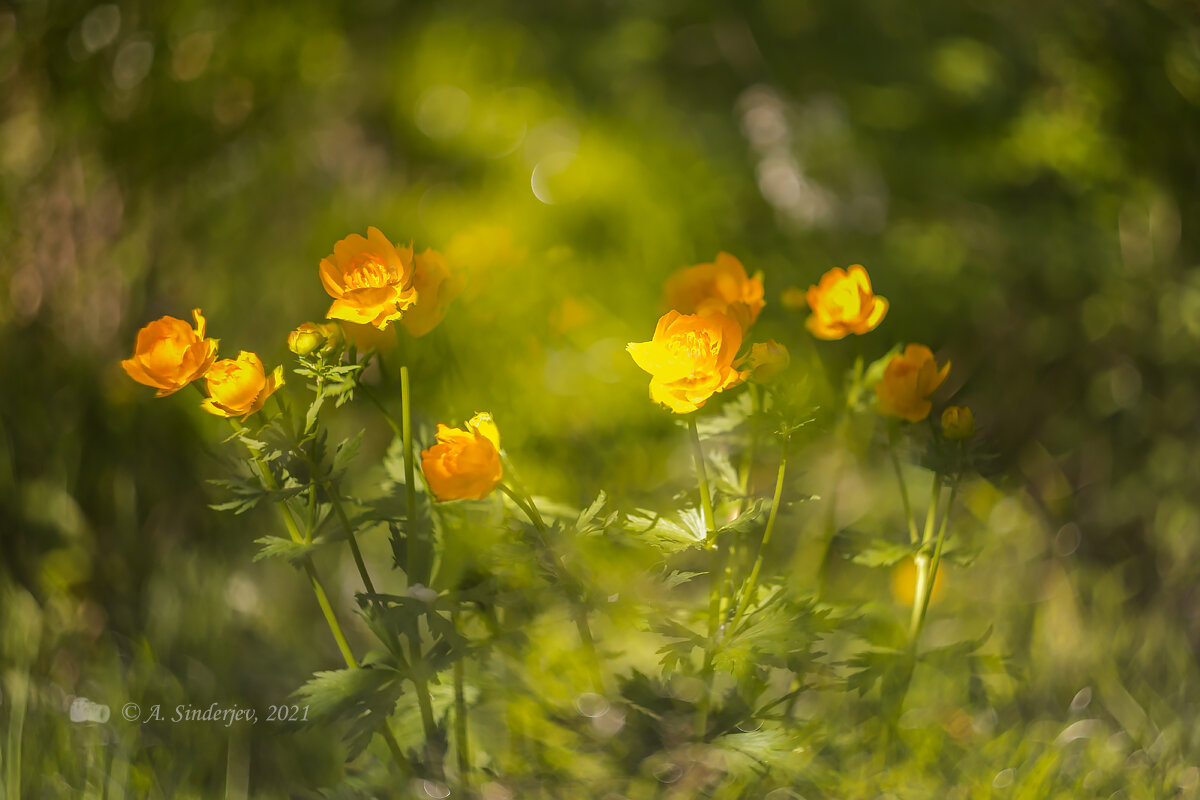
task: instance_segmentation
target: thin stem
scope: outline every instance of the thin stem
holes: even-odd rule
[[[402,440],[404,451],[404,461],[406,505],[406,558],[405,571],[409,580],[409,585],[429,583],[425,572],[425,543],[419,527],[416,510],[416,491],[414,475],[414,464],[410,378],[407,365],[402,365],[401,371],[402,421]]]
[[[510,471],[509,480],[515,485],[511,487],[502,483],[498,488],[523,511],[537,530],[539,545],[550,561],[556,578],[566,594],[570,605],[573,619],[584,650],[588,657],[589,669],[596,691],[603,692],[605,688],[598,654],[588,618],[587,608],[579,596],[577,581],[570,573],[550,544],[548,530],[542,517],[535,504]]]
[[[889,422],[888,429],[888,452],[896,475],[911,543],[915,545],[918,540],[918,533],[900,463],[895,449],[894,436],[895,426]]]
[[[360,666],[348,642],[310,555],[305,555],[300,562],[312,587],[319,606],[347,667],[355,670]],[[411,775],[415,772],[385,721],[380,730],[394,761],[404,774]],[[283,499],[277,499],[275,504],[290,536],[294,542],[305,543],[306,539],[300,533],[290,510]],[[252,459],[258,469],[262,483],[269,491],[278,492],[278,485],[268,466],[256,452],[249,448]],[[245,433],[245,428],[231,418],[234,428],[240,433]]]
[[[455,733],[459,778],[460,784],[465,794],[470,792],[470,765],[467,710],[464,687],[465,677],[465,660],[461,657],[454,662],[453,673],[455,700]],[[452,620],[454,627],[458,629],[458,613],[453,613]]]
[[[329,482],[324,482],[324,487],[346,535],[355,563],[366,590],[373,595],[377,594],[362,555],[354,530],[335,487]]]
[[[925,607],[922,600],[931,589],[930,570],[930,556],[926,550],[933,536],[941,489],[941,472],[934,472],[926,520],[921,542],[921,549],[916,556],[917,576],[913,599],[913,609],[910,624],[910,637],[914,645],[923,624]]]
[[[691,415],[689,419],[689,428],[691,435],[693,453],[699,489],[704,523],[706,534],[706,547],[712,548],[714,544],[715,528],[713,506],[706,473],[704,458],[695,415]]]
[[[441,780],[444,776],[441,751],[437,746],[437,728],[433,713],[426,672],[426,664],[420,643],[419,622],[415,619],[411,621],[408,633],[410,647],[412,670],[412,680],[416,691],[425,739],[427,756],[435,777]]]
[[[952,486],[950,494],[937,535],[936,544],[931,565],[929,570],[930,576],[927,589],[923,597],[921,616],[924,620],[931,598],[939,567],[948,526],[949,517],[958,492],[960,475],[956,473]]]
[[[694,735],[702,742],[706,733],[714,673],[713,662],[719,628],[722,588],[720,556],[725,554],[720,553],[714,566],[710,587],[708,629],[701,675],[705,688],[699,700],[696,711]],[[716,548],[713,506],[707,479],[703,453],[695,415],[689,416],[689,427],[700,495],[705,533],[706,549]]]
[[[735,631],[743,615],[752,600],[762,565],[765,552],[770,542],[780,506],[786,471],[790,441],[790,434],[786,434],[783,439],[775,489],[767,524],[750,574],[742,589],[742,595],[733,619],[732,628]]]

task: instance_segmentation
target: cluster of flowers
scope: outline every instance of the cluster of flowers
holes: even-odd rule
[[[681,269],[667,280],[665,295],[671,310],[661,317],[650,342],[630,343],[627,349],[639,367],[651,374],[650,399],[681,415],[698,410],[711,396],[749,379],[765,383],[789,365],[788,350],[774,340],[754,344],[744,356],[738,356],[745,335],[765,304],[761,271],[750,278],[742,264],[730,254],[720,253],[714,262]],[[882,322],[889,308],[887,299],[874,294],[867,271],[859,264],[846,269],[832,268],[804,293],[792,288],[783,294],[787,305],[807,305],[810,311],[805,327],[818,339],[835,340],[872,331]],[[945,380],[950,368],[949,362],[939,367],[929,347],[909,343],[903,352],[890,359],[879,382],[874,385],[879,413],[913,422],[925,419],[932,409],[930,397]],[[950,405],[942,415],[943,433],[949,438],[968,438],[975,430],[970,409]]]
[[[333,300],[327,314],[328,323],[304,323],[288,335],[288,348],[299,356],[338,351],[347,336],[357,340],[365,328],[386,329],[394,322],[400,322],[410,336],[419,337],[431,331],[444,318],[448,305],[462,290],[462,278],[453,275],[441,253],[429,249],[415,255],[412,246],[396,247],[376,228],[370,227],[366,238],[354,233],[335,244],[333,253],[322,260],[318,269],[321,282]],[[138,334],[133,355],[121,365],[134,381],[156,388],[158,398],[169,395],[204,377],[208,391],[201,407],[217,416],[245,418],[261,409],[268,398],[285,382],[281,366],[268,375],[258,355],[242,350],[236,359],[216,360],[218,340],[205,337],[206,322],[199,308],[194,311],[195,327],[168,315],[148,324]],[[439,501],[486,497],[502,480],[499,433],[489,414],[479,413],[462,430],[438,424],[436,444],[422,453],[422,469],[429,487]]]

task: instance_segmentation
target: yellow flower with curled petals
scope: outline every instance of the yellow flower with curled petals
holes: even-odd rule
[[[370,324],[380,329],[386,328],[390,322],[400,319],[408,308],[417,302],[418,293],[414,283],[413,247],[396,247],[376,228],[370,227],[366,238],[354,233],[335,244],[333,253],[321,261],[319,272],[324,288],[334,300],[326,317],[353,323]]]
[[[885,415],[899,417],[911,422],[917,422],[926,418],[933,407],[929,398],[945,379],[950,369],[949,361],[939,369],[933,354],[927,346],[916,344],[909,344],[903,353],[891,358],[885,368],[882,380],[874,386],[878,402],[878,410]]]
[[[874,294],[867,271],[860,265],[853,265],[847,270],[834,268],[825,273],[816,286],[810,286],[806,294],[806,300],[811,312],[805,325],[816,338],[827,340],[838,340],[850,334],[864,334],[872,330],[880,324],[888,310],[888,300]]]
[[[712,263],[700,264],[678,270],[668,277],[664,289],[664,296],[667,307],[683,314],[696,314],[721,313],[737,321],[744,333],[756,319],[764,306],[764,291],[761,271],[750,278],[738,258],[721,251]]]
[[[259,357],[253,353],[242,350],[236,359],[226,359],[216,362],[205,376],[209,395],[201,404],[206,411],[218,416],[244,418],[260,410],[268,397],[284,384],[283,368],[279,366],[268,376]]]
[[[444,257],[433,249],[427,249],[422,253],[415,256],[414,275],[414,286],[417,292],[417,302],[401,317],[401,323],[412,337],[424,336],[441,322],[451,301],[461,292],[465,282],[461,276],[453,275]]]
[[[686,315],[673,310],[661,317],[651,341],[628,344],[627,349],[639,367],[651,374],[650,393],[651,399],[666,406],[675,413],[688,413],[702,407],[713,394],[735,386],[747,375],[734,367],[734,360],[742,341],[742,328],[736,321],[720,313]]]
[[[485,499],[503,479],[503,469],[499,452],[499,432],[490,414],[481,411],[468,421],[465,431],[438,423],[435,444],[421,453],[421,467],[431,491],[439,502],[467,499]]]
[[[139,330],[132,358],[121,361],[121,366],[133,380],[157,389],[156,397],[168,396],[204,375],[214,362],[219,341],[205,337],[206,321],[199,309],[193,309],[195,328],[191,327],[183,320],[166,315]]]

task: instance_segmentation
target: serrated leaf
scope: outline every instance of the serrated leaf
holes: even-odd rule
[[[327,542],[323,539],[317,538],[310,542],[296,542],[292,540],[274,536],[265,536],[254,541],[262,546],[252,559],[256,562],[267,558],[278,557],[283,558],[293,563],[298,562]]]
[[[335,451],[330,472],[330,477],[335,479],[343,473],[360,448],[366,430],[360,430],[358,434],[351,439],[346,439],[339,443]]]
[[[394,670],[383,668],[351,668],[341,670],[318,672],[295,693],[300,702],[308,706],[310,724],[339,720],[348,722],[350,727],[346,737],[349,750],[348,757],[352,759],[365,748],[376,731],[385,724],[402,692],[400,676]]]
[[[690,581],[696,577],[706,574],[702,572],[692,572],[673,570],[662,579],[667,589],[671,589]]]
[[[666,517],[644,510],[640,510],[625,517],[623,527],[633,535],[641,537],[663,553],[674,553],[703,545],[706,540],[698,511],[686,510],[680,514],[688,523],[682,524]],[[701,529],[697,536],[697,526]]]
[[[575,526],[576,530],[580,530],[587,526],[603,507],[607,500],[607,496],[605,492],[601,490],[595,500],[585,509],[580,513],[576,521]]]
[[[853,555],[850,559],[855,563],[870,567],[879,567],[892,566],[914,555],[921,546],[904,543],[897,543],[876,539],[863,550]]]
[[[754,528],[757,521],[769,508],[770,504],[762,498],[755,498],[737,518],[717,530],[716,535],[731,533],[744,533]]]

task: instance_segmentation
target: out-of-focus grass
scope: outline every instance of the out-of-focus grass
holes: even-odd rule
[[[279,364],[287,330],[327,309],[315,267],[337,239],[375,224],[395,239],[438,248],[469,275],[468,288],[433,335],[408,345],[423,427],[492,409],[528,483],[550,498],[585,504],[600,487],[631,505],[668,497],[686,460],[677,428],[646,400],[645,377],[623,353],[624,343],[650,338],[666,274],[728,250],[765,275],[768,303],[757,336],[800,339],[801,317],[777,302],[785,286],[806,286],[829,267],[864,262],[893,309],[866,349],[876,357],[895,341],[922,341],[954,359],[949,393],[973,406],[997,457],[993,480],[966,493],[985,553],[946,581],[946,619],[991,620],[1024,669],[1024,684],[1007,686],[1013,718],[978,722],[995,740],[975,754],[983,764],[1036,762],[1041,728],[1086,713],[1071,702],[1085,686],[1105,709],[1103,732],[1061,751],[1068,767],[1084,748],[1171,764],[1155,786],[1196,791],[1194,734],[1177,711],[1196,701],[1197,605],[1200,299],[1195,236],[1200,27],[1184,3],[955,4],[842,6],[768,1],[725,12],[666,3],[621,6],[454,4],[108,4],[25,2],[0,12],[0,539],[6,617],[39,633],[5,639],[3,723],[13,730],[24,675],[35,679],[22,723],[24,779],[53,764],[75,788],[90,774],[126,774],[129,790],[209,794],[223,784],[229,747],[244,749],[261,784],[321,785],[341,769],[318,735],[263,736],[241,743],[176,729],[168,742],[93,743],[90,732],[62,724],[58,694],[101,695],[113,706],[144,696],[277,702],[306,675],[336,659],[309,605],[282,567],[249,564],[250,541],[267,516],[238,527],[204,509],[217,427],[184,396],[153,402],[116,367],[144,321],[202,306],[225,354],[248,348]],[[779,554],[815,576],[821,509],[793,514]],[[827,590],[892,602],[871,578],[835,558]],[[1117,767],[1080,787],[1096,795],[1123,788]],[[849,345],[824,349],[832,371],[854,359]],[[822,464],[809,463],[800,484],[820,494]],[[845,523],[877,513],[846,500]],[[387,429],[376,426],[365,453],[383,451]],[[860,487],[891,484],[863,467]]]

